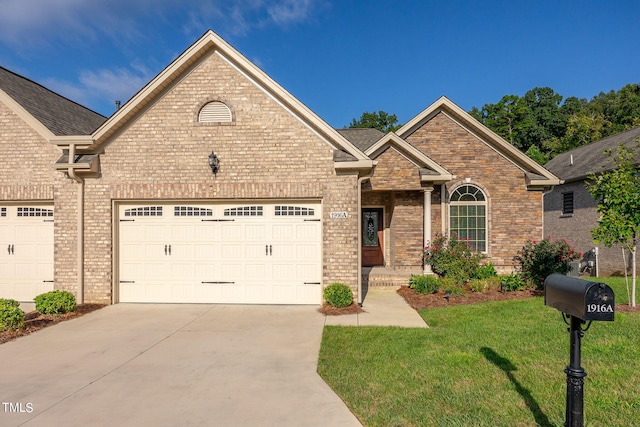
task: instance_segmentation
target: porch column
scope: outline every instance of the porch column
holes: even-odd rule
[[[431,198],[433,190],[433,187],[428,187],[423,189],[424,194],[423,223],[423,247],[431,242]],[[430,265],[424,263],[423,270],[423,274],[433,274],[432,270]]]

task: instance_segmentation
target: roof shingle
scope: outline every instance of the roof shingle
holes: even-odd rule
[[[623,144],[635,153],[636,161],[640,164],[640,151],[638,147],[640,140],[640,126],[627,131],[614,135],[605,138],[560,154],[545,164],[545,168],[561,179],[567,182],[575,181],[583,179],[592,173],[597,173],[612,169],[614,165],[611,157],[604,154],[605,151],[610,150],[615,151],[618,145]]]
[[[34,82],[8,70],[0,65],[0,89],[12,98],[30,114],[57,136],[76,135],[89,135],[105,121],[105,117],[74,102]]]

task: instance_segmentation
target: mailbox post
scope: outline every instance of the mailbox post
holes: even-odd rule
[[[545,305],[555,308],[563,313],[563,318],[569,317],[570,349],[570,362],[564,371],[567,376],[566,409],[566,427],[583,427],[584,423],[583,398],[585,370],[581,366],[581,339],[593,320],[613,321],[615,311],[614,294],[611,288],[605,284],[587,281],[558,274],[552,274],[544,281],[544,291]],[[590,321],[585,330],[581,327],[586,321]]]

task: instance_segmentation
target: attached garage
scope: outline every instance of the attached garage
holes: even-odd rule
[[[257,201],[241,203],[164,203],[142,204],[120,203],[118,207],[118,276],[120,302],[179,303],[306,304],[321,304],[322,256],[321,204],[317,202]]]
[[[51,205],[9,205],[0,207],[0,298],[9,298],[24,302],[32,301],[36,295],[53,290],[54,286],[54,211]]]

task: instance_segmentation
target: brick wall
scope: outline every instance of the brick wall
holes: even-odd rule
[[[598,250],[598,264],[600,276],[623,275],[625,267],[621,246],[615,245],[610,249],[601,244],[597,244],[593,241],[590,232],[597,224],[599,216],[596,210],[597,202],[591,197],[583,181],[577,181],[558,186],[544,196],[544,228],[545,236],[554,239],[563,238],[572,244],[576,249],[583,254],[597,246]],[[563,193],[573,192],[574,208],[573,214],[563,216]],[[627,252],[627,268],[630,274],[631,263]],[[582,262],[587,262],[588,258],[584,258]]]
[[[114,200],[199,200],[276,199],[280,198],[323,200],[323,279],[325,284],[337,281],[348,283],[355,291],[357,283],[357,179],[355,175],[337,177],[333,168],[333,148],[217,54],[208,56],[195,68],[134,120],[106,146],[101,157],[101,178],[87,180],[85,201],[86,213],[85,227],[87,300],[106,302],[110,299],[115,263],[112,236],[114,237],[112,204]],[[231,108],[235,120],[232,124],[218,125],[197,123],[197,114],[200,107],[210,100],[221,100]],[[214,177],[208,165],[208,155],[214,150],[221,163],[219,173]],[[330,211],[348,211],[347,219],[330,219]]]
[[[59,148],[51,144],[4,104],[0,103],[0,127],[3,131],[0,135],[0,162],[3,166],[0,170],[0,204],[4,202],[23,203],[39,202],[52,203],[54,207],[54,284],[56,289],[64,289],[75,293],[77,286],[77,243],[77,184],[59,172],[55,171],[53,165],[62,153]]]
[[[407,141],[456,176],[456,179],[446,184],[448,194],[458,186],[468,182],[481,188],[487,197],[488,227],[488,241],[487,256],[499,270],[510,270],[513,265],[512,258],[528,239],[540,239],[542,235],[542,192],[526,190],[524,173],[503,156],[476,137],[444,113],[439,113],[419,129],[407,137]],[[440,209],[434,197],[433,203],[432,228],[434,235],[441,230]]]

